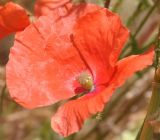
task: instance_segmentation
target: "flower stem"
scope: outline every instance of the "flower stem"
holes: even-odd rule
[[[0,116],[2,114],[3,108],[3,101],[6,88],[6,83],[3,88],[2,88],[0,100]]]
[[[158,5],[160,4],[160,0],[156,0],[153,6],[149,9],[147,13],[142,20],[135,32],[136,33],[133,33],[131,37],[134,39],[136,39],[137,35],[139,34],[143,27],[147,22],[149,18],[152,14],[152,13],[155,9],[157,6]],[[131,38],[130,37],[130,41],[125,47],[122,51],[120,58],[123,58],[125,55],[125,53],[128,48],[128,47],[132,45],[133,47],[133,42]]]
[[[105,8],[109,8],[110,2],[112,0],[106,0],[104,6]]]
[[[152,88],[153,88],[152,92],[152,96],[150,102],[147,112],[147,114],[142,127],[136,139],[137,140],[152,140],[154,132],[154,128],[155,127],[151,126],[150,121],[152,117],[155,113],[159,111],[160,105],[160,27],[159,30],[157,41],[157,47],[155,48],[156,54],[156,67],[154,80]]]
[[[118,8],[122,5],[123,1],[124,0],[118,0],[112,10],[112,11],[116,12]]]

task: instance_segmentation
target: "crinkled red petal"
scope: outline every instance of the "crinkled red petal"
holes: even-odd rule
[[[10,52],[9,61],[7,65],[7,83],[11,97],[18,103],[27,108],[33,108],[48,105],[57,102],[57,101],[71,97],[75,95],[74,90],[73,83],[78,75],[80,73],[87,70],[85,65],[78,54],[76,50],[71,43],[68,36],[62,34],[54,33],[54,29],[49,19],[45,18],[40,20],[34,24],[30,25],[25,31],[16,35],[15,41],[13,46]]]
[[[97,84],[107,83],[110,79],[111,78],[114,71],[114,67],[123,46],[125,42],[128,37],[128,30],[123,26],[119,17],[119,16],[106,9],[101,9],[99,10],[94,12],[86,15],[78,20],[76,25],[75,25],[73,37],[75,45],[79,50],[89,66],[94,76],[94,80],[95,80]]]
[[[150,50],[146,53],[139,55],[132,55],[123,59],[119,61],[118,62],[116,65],[116,70],[114,75],[111,81],[110,80],[110,85],[112,84],[117,87],[122,85],[127,79],[129,77],[137,71],[141,70],[148,66],[149,64],[150,66],[153,62],[154,54],[154,50],[152,49]]]
[[[76,79],[82,72],[86,71],[90,72],[90,71],[82,59],[77,50],[73,45],[70,39],[70,34],[76,18],[88,12],[90,12],[95,9],[90,9],[94,5],[84,5],[80,5],[79,8],[83,8],[86,6],[86,8],[78,14],[74,13],[75,9],[67,16],[62,18],[61,15],[59,19],[54,19],[53,15],[40,17],[37,21],[29,26],[22,32],[16,34],[14,45],[11,49],[6,71],[7,83],[11,97],[18,103],[27,108],[32,108],[49,105],[54,103],[60,100],[72,97],[76,94],[76,89],[75,85]]]
[[[103,111],[104,105],[110,98],[111,94],[112,95],[114,88],[111,87],[104,89],[106,87],[101,87],[97,89],[98,90],[93,92],[95,93],[90,93],[78,99],[69,101],[58,109],[57,113],[52,117],[51,123],[52,129],[61,135],[65,137],[78,131],[81,129],[84,122],[87,119],[92,115],[98,112],[99,112]],[[106,95],[105,96],[105,97],[102,96]]]
[[[8,35],[8,34],[23,30],[24,28],[30,24],[30,22],[28,16],[26,12],[23,8],[18,5],[11,2],[10,2],[5,5],[5,6],[0,8],[0,39]]]
[[[64,7],[69,5],[67,4],[71,4],[70,1],[71,0],[36,0],[35,7],[35,16],[36,16],[38,17],[44,15],[42,16],[50,14],[50,12],[54,12],[60,8],[58,7]]]

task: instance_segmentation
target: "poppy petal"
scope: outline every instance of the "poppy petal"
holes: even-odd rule
[[[35,16],[36,16],[38,17],[43,15],[44,16],[50,14],[50,12],[55,12],[53,11],[58,10],[59,7],[67,6],[67,4],[71,1],[69,0],[37,0],[35,4],[35,10],[34,8],[35,12]]]
[[[14,45],[11,49],[9,59],[7,66],[7,83],[10,93],[11,97],[18,103],[27,108],[33,108],[47,105],[52,104],[62,99],[66,99],[75,95],[73,84],[79,74],[87,69],[77,52],[71,43],[68,35],[58,34],[53,31],[54,29],[50,23],[51,20],[47,17],[42,17],[36,23],[32,24],[26,28],[23,32],[17,34],[15,40]]]
[[[54,7],[56,8],[52,11],[54,12],[50,12],[45,16],[48,16],[51,20],[52,18],[52,23],[51,23],[55,29],[57,33],[59,33],[63,32],[64,35],[65,33],[69,35],[70,36],[73,31],[73,27],[77,19],[78,19],[86,15],[86,14],[94,12],[102,8],[94,4],[83,4],[73,5],[70,3],[68,3],[59,7]]]
[[[74,28],[73,38],[75,45],[79,50],[89,66],[92,71],[95,80],[97,84],[107,83],[110,79],[113,73],[114,65],[115,65],[113,61],[113,60],[116,61],[126,40],[128,37],[128,30],[123,26],[119,17],[119,16],[104,8],[89,14],[78,20]]]
[[[15,39],[14,45],[11,49],[6,71],[7,77],[7,83],[10,93],[11,97],[18,103],[27,108],[32,108],[49,105],[63,99],[69,98],[77,94],[76,87],[76,78],[83,72],[88,71],[90,74],[90,71],[73,45],[70,39],[70,33],[72,32],[72,28],[76,18],[78,14],[74,13],[76,9],[74,9],[69,15],[65,17],[60,17],[57,21],[52,15],[46,16],[42,16],[34,23],[29,26],[22,32],[17,33]],[[78,8],[82,8],[86,7],[78,16],[83,16],[83,14],[91,12],[99,7],[92,5],[79,5]]]
[[[116,65],[116,69],[115,74],[112,79],[110,83],[111,84],[112,84],[116,87],[118,87],[122,85],[131,75],[137,71],[141,70],[148,66],[149,64],[150,66],[153,62],[154,53],[153,49],[144,54],[138,55],[133,55],[125,58],[119,61],[118,62]]]
[[[59,108],[56,114],[55,113],[51,120],[51,125],[52,129],[61,135],[65,137],[76,132],[80,130],[85,120],[89,118],[92,115],[98,112],[99,112],[103,111],[104,105],[110,98],[114,90],[115,89],[111,87],[104,89],[106,87],[100,87],[96,92],[92,93],[90,93],[78,99],[69,101]],[[103,96],[105,95],[107,97],[105,97],[106,99],[104,101]]]
[[[0,39],[6,36],[11,33],[15,33],[14,32],[23,30],[24,28],[30,24],[30,22],[28,16],[26,12],[23,8],[18,5],[11,2],[10,2],[5,5],[5,6],[0,8]]]

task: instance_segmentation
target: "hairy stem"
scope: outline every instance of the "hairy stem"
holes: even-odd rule
[[[159,27],[159,31],[157,39],[157,46],[155,50],[156,52],[156,67],[154,80],[153,85],[152,95],[149,106],[148,108],[146,117],[142,127],[136,139],[137,140],[151,140],[153,138],[154,128],[155,127],[151,126],[150,121],[151,117],[157,112],[159,111],[160,105],[160,29]]]

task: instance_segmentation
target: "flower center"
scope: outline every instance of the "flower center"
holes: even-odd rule
[[[78,76],[77,80],[84,89],[91,91],[94,89],[94,85],[92,77],[86,72],[82,72],[84,73],[81,73],[79,77]]]

